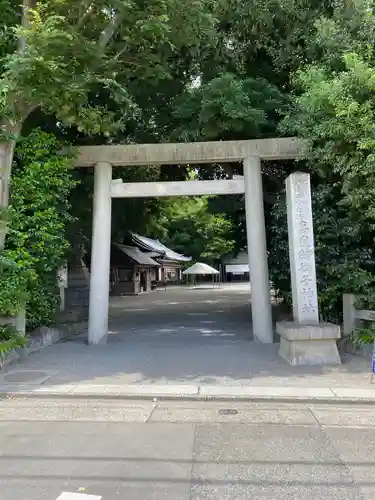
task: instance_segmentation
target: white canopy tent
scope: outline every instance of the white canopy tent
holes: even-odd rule
[[[204,263],[200,263],[198,262],[191,266],[187,269],[183,271],[184,276],[185,275],[216,275],[221,274],[217,270],[210,266]]]
[[[219,271],[212,267],[204,263],[200,263],[198,262],[191,266],[182,273],[186,276],[190,275],[194,276],[201,275],[211,275],[212,279],[213,287],[215,286],[215,276],[217,276],[220,274]]]

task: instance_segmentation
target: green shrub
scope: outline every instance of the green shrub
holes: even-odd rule
[[[360,224],[356,225],[348,215],[348,207],[342,204],[343,198],[337,186],[326,183],[322,183],[315,186],[312,190],[312,196],[317,280],[320,314],[325,321],[341,322],[342,316],[342,293],[352,293],[363,296],[369,306],[374,305],[374,299],[372,289],[375,282],[375,265],[371,239],[368,239],[368,234]],[[270,278],[279,294],[287,303],[291,304],[291,288],[286,207],[284,192],[280,197],[279,202],[275,204],[271,213],[272,224],[271,229],[271,251],[269,256],[270,270]]]
[[[32,282],[29,288],[30,295],[29,306],[27,310],[27,322],[28,328],[35,328],[41,325],[51,325],[56,319],[56,314],[59,308],[60,300],[59,290],[56,284],[56,279],[53,273],[47,274],[48,273],[38,276],[36,280]]]
[[[20,332],[17,331],[14,326],[8,325],[0,325],[0,355],[6,354],[14,349],[26,346],[28,342],[27,338]]]
[[[14,316],[19,312],[27,301],[29,296],[27,288],[27,279],[26,275],[19,271],[11,269],[11,270],[0,273],[0,316]]]
[[[355,329],[353,333],[349,337],[351,341],[355,346],[362,347],[362,346],[374,343],[375,337],[375,326],[372,322],[371,325],[367,327],[367,326]]]
[[[20,139],[16,149],[11,186],[11,216],[7,234],[5,257],[14,263],[14,268],[0,275],[0,314],[15,314],[27,298],[27,325],[31,328],[44,324],[49,324],[54,321],[58,306],[57,270],[64,263],[69,245],[66,236],[66,227],[72,221],[69,200],[71,190],[76,184],[71,175],[72,167],[72,157],[60,155],[64,145],[53,135],[36,130],[25,138]]]

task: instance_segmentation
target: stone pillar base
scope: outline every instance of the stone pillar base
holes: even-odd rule
[[[276,332],[281,336],[279,352],[279,355],[288,362],[291,366],[302,365],[336,365],[341,363],[336,342],[341,336],[340,327],[336,325],[328,323],[323,323],[315,325],[300,325],[296,323],[288,321],[284,321],[276,323]]]

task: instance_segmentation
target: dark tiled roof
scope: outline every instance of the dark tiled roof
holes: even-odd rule
[[[116,247],[124,253],[130,258],[138,264],[150,267],[159,267],[160,265],[148,255],[142,252],[136,247],[118,244],[114,244],[115,248]]]
[[[157,252],[161,256],[168,260],[172,261],[183,262],[187,262],[191,261],[191,257],[184,256],[170,249],[157,240],[153,240],[153,239],[138,235],[139,234],[132,233],[132,237],[135,244],[139,244],[141,246],[146,250],[148,250],[151,252]]]

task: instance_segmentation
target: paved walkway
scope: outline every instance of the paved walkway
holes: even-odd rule
[[[109,342],[107,346],[86,346],[84,336],[77,336],[64,343],[54,345],[32,355],[17,366],[12,366],[0,375],[0,392],[35,391],[40,393],[85,394],[132,396],[251,397],[317,397],[321,398],[356,397],[375,399],[375,385],[370,384],[371,362],[356,356],[345,356],[343,365],[328,367],[291,367],[278,356],[278,344],[262,345],[252,341],[248,285],[237,285],[214,289],[171,289],[137,297],[112,298],[111,303],[111,316]]]

